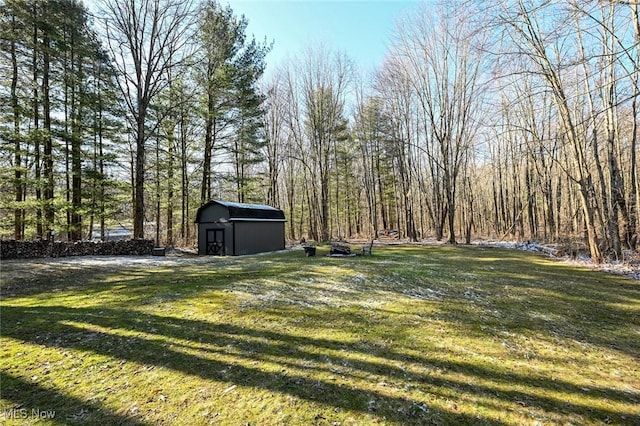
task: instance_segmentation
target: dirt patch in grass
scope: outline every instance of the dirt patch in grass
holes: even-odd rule
[[[33,413],[55,411],[55,419],[41,420],[41,424],[94,424],[307,424],[330,425],[375,424],[492,424],[500,425],[571,424],[640,424],[640,283],[631,279],[545,259],[534,254],[488,247],[408,246],[376,247],[373,256],[337,259],[323,256],[329,248],[321,246],[317,257],[307,258],[301,250],[238,258],[154,257],[129,259],[73,259],[2,265],[0,415],[9,424],[23,424],[22,413],[33,423]]]

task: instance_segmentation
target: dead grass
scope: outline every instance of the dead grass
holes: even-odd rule
[[[0,414],[9,425],[35,422],[38,412],[55,411],[55,419],[41,420],[39,424],[185,424],[306,424],[329,425],[376,424],[486,424],[509,425],[584,424],[640,424],[640,283],[629,279],[555,262],[527,253],[493,248],[465,247],[396,247],[374,248],[374,256],[338,259],[323,257],[328,248],[320,246],[318,258],[306,258],[302,251],[154,266],[131,265],[115,271],[96,268],[80,273],[75,269],[56,268],[54,280],[40,274],[28,284],[18,279],[4,281],[1,305]]]

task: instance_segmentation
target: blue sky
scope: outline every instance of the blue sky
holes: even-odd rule
[[[302,54],[309,43],[325,43],[332,48],[343,51],[365,71],[369,71],[381,63],[384,56],[397,19],[414,10],[421,2],[406,0],[351,0],[347,1],[333,0],[227,0],[237,16],[244,14],[249,22],[247,33],[256,35],[256,39],[261,40],[266,36],[268,41],[275,40],[273,51],[267,56],[267,74],[282,62],[286,57]],[[225,0],[220,0],[220,4],[225,4]]]

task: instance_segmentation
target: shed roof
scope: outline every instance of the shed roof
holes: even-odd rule
[[[197,212],[195,222],[199,224],[202,212],[209,207],[216,204],[227,208],[229,212],[229,221],[238,220],[273,221],[285,221],[285,217],[283,211],[274,207],[266,205],[231,202],[216,200],[212,200],[200,207]]]

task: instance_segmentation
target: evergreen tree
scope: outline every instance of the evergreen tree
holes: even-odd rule
[[[205,131],[204,141],[201,192],[200,201],[202,205],[212,198],[212,178],[213,156],[216,149],[222,149],[230,153],[234,167],[234,180],[238,199],[244,199],[244,189],[252,179],[247,174],[251,165],[261,160],[260,150],[264,143],[260,136],[263,97],[259,92],[257,84],[264,71],[265,65],[264,59],[270,48],[252,39],[248,42],[245,34],[248,22],[244,16],[237,18],[230,7],[221,7],[215,0],[203,3],[200,14],[197,51],[201,52],[195,74],[195,81],[203,88],[202,109]]]
[[[245,202],[247,198],[251,198],[251,186],[257,182],[259,178],[255,173],[250,175],[252,167],[264,161],[263,149],[266,143],[264,132],[264,96],[259,92],[258,82],[263,73],[265,65],[264,59],[269,49],[265,45],[261,45],[252,39],[243,50],[233,65],[234,73],[234,87],[236,101],[234,126],[235,134],[229,148],[233,158],[237,196],[238,202]]]
[[[3,106],[0,115],[0,134],[2,138],[3,162],[0,178],[7,186],[2,201],[3,205],[13,208],[13,215],[1,215],[2,227],[13,228],[13,237],[19,239],[34,235],[43,238],[51,238],[56,230],[71,240],[80,240],[87,229],[83,222],[83,215],[87,213],[86,202],[94,197],[91,188],[97,185],[95,170],[101,168],[101,180],[106,174],[104,160],[112,154],[105,151],[106,126],[97,124],[97,117],[105,117],[104,112],[118,102],[114,96],[106,97],[101,93],[113,89],[113,72],[100,72],[97,67],[104,70],[111,67],[108,57],[100,49],[99,39],[92,27],[88,12],[80,1],[74,0],[8,1],[2,4],[0,23],[1,34],[0,51],[3,59],[0,72],[9,85],[0,85]],[[104,180],[98,185],[102,187],[102,201],[106,201],[108,182]]]

